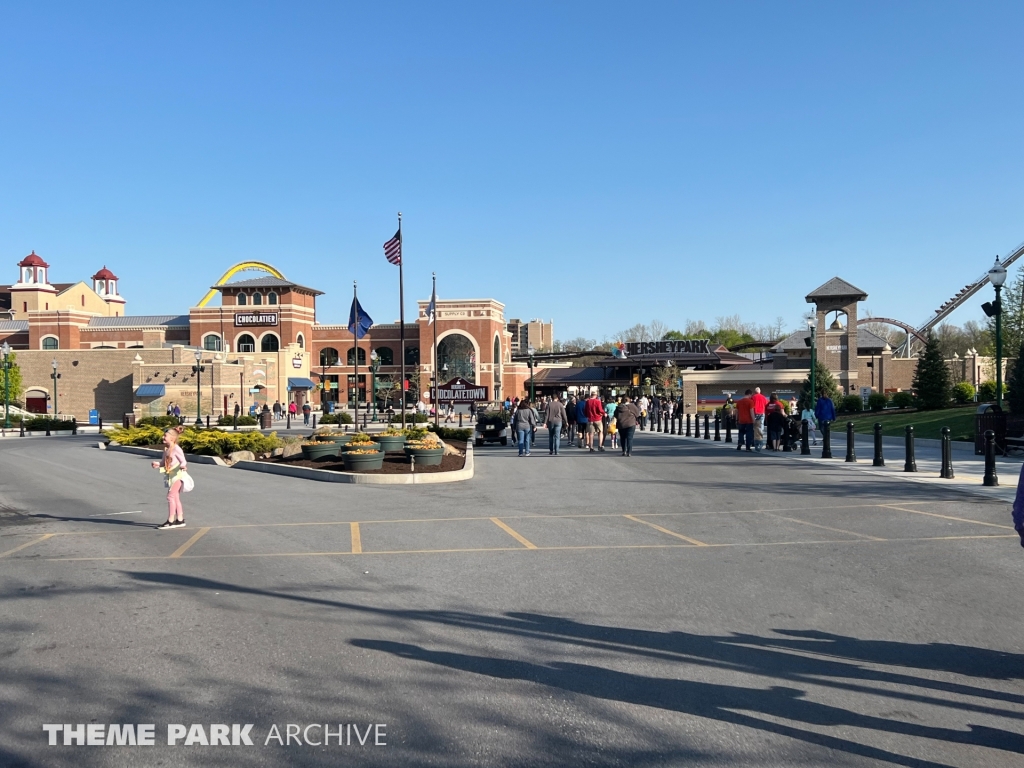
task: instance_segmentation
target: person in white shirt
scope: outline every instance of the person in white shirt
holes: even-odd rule
[[[642,430],[646,429],[648,410],[650,402],[646,396],[647,395],[641,395],[640,399],[636,403],[641,411],[640,428]]]
[[[808,407],[801,412],[801,421],[808,423],[808,433],[812,440],[812,444],[816,446],[817,444],[817,424],[814,412]]]

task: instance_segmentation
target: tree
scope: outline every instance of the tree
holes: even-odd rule
[[[815,399],[828,396],[838,408],[840,393],[839,388],[832,374],[821,361],[816,361],[815,370]],[[798,407],[801,411],[810,406],[810,374],[804,382],[798,402]]]
[[[1016,361],[1008,376],[1008,386],[1007,403],[1011,412],[1015,414],[1024,414],[1024,343],[1022,343],[1019,349]]]
[[[22,378],[20,368],[16,363],[17,355],[13,352],[8,355],[8,361],[12,364],[8,373],[8,378],[9,396],[11,404],[21,404],[22,386]],[[2,370],[0,370],[0,408],[3,408],[3,402],[4,392],[3,388],[4,384],[2,377]]]
[[[950,373],[943,356],[938,339],[934,334],[929,333],[927,342],[924,350],[918,361],[913,383],[920,407],[925,410],[940,409],[948,406],[951,396],[951,388]]]

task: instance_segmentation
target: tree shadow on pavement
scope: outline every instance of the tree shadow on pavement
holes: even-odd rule
[[[590,664],[553,661],[542,663],[424,648],[414,644],[364,637],[350,640],[353,646],[464,672],[535,683],[594,698],[663,709],[784,736],[851,755],[907,766],[938,766],[943,764],[906,756],[877,747],[777,722],[778,717],[810,726],[851,728],[1024,754],[1024,735],[979,724],[965,724],[967,730],[910,723],[880,715],[869,715],[806,699],[809,688],[826,688],[944,708],[948,711],[1023,720],[1024,695],[934,678],[935,673],[1004,681],[1020,679],[1024,670],[1024,655],[952,644],[921,644],[853,638],[810,630],[775,630],[768,637],[751,634],[706,635],[604,626],[548,615],[516,612],[492,615],[461,611],[392,609],[245,586],[175,573],[127,572],[136,581],[168,587],[232,592],[308,604],[380,618],[405,639],[422,623],[459,628],[467,640],[475,632],[557,643],[579,649],[723,671],[764,676],[786,684],[760,688],[678,679],[685,673],[676,671],[664,677],[642,675]],[[953,699],[949,696],[979,698],[992,704]],[[927,671],[932,677],[915,675],[914,670]]]

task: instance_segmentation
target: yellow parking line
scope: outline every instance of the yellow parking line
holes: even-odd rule
[[[350,522],[351,540],[351,554],[361,554],[362,552],[360,527],[358,522]]]
[[[0,553],[0,559],[32,546],[53,537],[55,534],[51,533],[49,534],[45,534],[31,541],[22,544],[9,550]]]
[[[537,549],[536,545],[535,545],[496,517],[489,518],[496,525],[518,541],[527,549]]]
[[[884,508],[896,510],[939,518],[954,521],[963,522],[1009,530],[1014,530],[1012,526],[996,524],[981,521],[950,516],[910,509],[905,509],[901,507],[893,505],[879,505]]]
[[[200,529],[186,542],[182,545],[169,556],[170,559],[180,558],[185,552],[207,533],[211,530],[208,526]]]
[[[874,541],[886,541],[886,539],[828,526],[817,524],[802,520],[778,515],[772,513],[764,512],[763,514],[782,520],[840,533],[846,534]]]
[[[622,515],[626,518],[641,523],[661,532],[680,539],[696,546],[707,546],[709,545],[698,540],[694,539],[641,519],[631,515]]]

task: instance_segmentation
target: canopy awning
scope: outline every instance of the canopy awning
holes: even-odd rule
[[[136,389],[135,396],[138,397],[164,397],[166,389],[164,384],[143,384]]]
[[[299,377],[290,377],[288,380],[288,387],[290,390],[301,389],[316,389],[316,384],[311,379]]]

